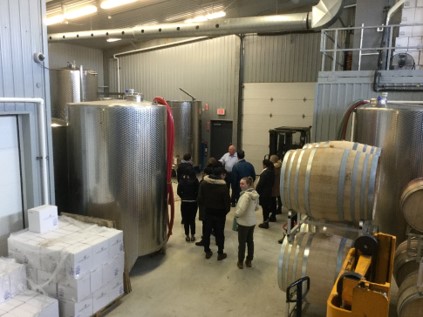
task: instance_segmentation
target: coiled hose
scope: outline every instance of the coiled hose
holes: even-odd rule
[[[168,218],[168,226],[167,241],[172,233],[174,221],[175,210],[174,201],[174,196],[172,184],[172,163],[173,159],[174,137],[174,120],[171,109],[169,105],[166,100],[162,97],[155,97],[152,102],[166,106],[167,112],[167,178],[166,176],[167,184],[167,203],[170,207],[170,215]]]

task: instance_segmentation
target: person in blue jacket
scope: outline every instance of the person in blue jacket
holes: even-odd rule
[[[245,177],[250,177],[255,181],[256,177],[256,173],[253,165],[249,162],[245,160],[245,153],[242,149],[237,152],[238,162],[232,167],[232,184],[234,199],[235,202],[237,202],[239,198],[241,190],[240,185],[240,180]]]

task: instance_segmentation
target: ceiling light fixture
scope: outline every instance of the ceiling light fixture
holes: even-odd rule
[[[106,41],[110,43],[113,42],[119,41],[122,39],[120,38],[108,38]]]
[[[136,0],[106,0],[101,2],[100,7],[103,9],[110,9],[124,5],[132,3],[138,1]]]
[[[210,14],[197,16],[193,18],[185,20],[184,22],[187,23],[204,22],[210,20],[219,18],[227,16],[225,15],[227,14],[223,11],[217,11],[219,12],[212,13]]]
[[[97,7],[94,5],[87,5],[79,7],[78,7],[74,9],[66,10],[66,8],[64,8],[64,13],[54,14],[56,15],[47,16],[46,20],[45,21],[47,26],[60,23],[64,23],[67,20],[77,19],[86,16],[93,14],[97,12]]]
[[[65,19],[63,15],[61,14],[57,15],[56,15],[49,17],[46,18],[45,22],[47,26],[57,24],[64,22]]]
[[[97,12],[97,7],[94,5],[87,5],[79,8],[70,10],[66,10],[64,14],[65,19],[69,19],[69,20],[78,18],[92,14]]]

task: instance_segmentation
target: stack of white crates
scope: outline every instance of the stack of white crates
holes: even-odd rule
[[[29,289],[42,291],[59,300],[60,316],[65,317],[75,316],[80,317],[91,316],[123,294],[123,282],[124,260],[123,237],[122,231],[81,222],[68,217],[61,216],[58,220],[57,229],[52,230],[45,233],[38,233],[25,230],[11,234],[8,240],[8,248],[9,256],[15,258],[17,262],[26,264]]]
[[[422,46],[423,30],[423,0],[405,0],[403,7],[401,19],[401,25],[399,29],[399,35],[396,39],[395,44],[396,48],[394,54],[402,53],[406,53],[412,56],[414,60],[416,69],[423,69],[423,56],[422,52],[423,44]]]
[[[16,263],[15,259],[5,258],[0,258],[0,316],[17,317],[58,317],[59,315],[58,300],[28,289],[27,288],[27,280],[25,265]]]

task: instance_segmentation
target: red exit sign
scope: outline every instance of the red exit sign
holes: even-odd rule
[[[217,112],[217,115],[225,115],[225,109],[223,108],[218,108],[216,112]]]

